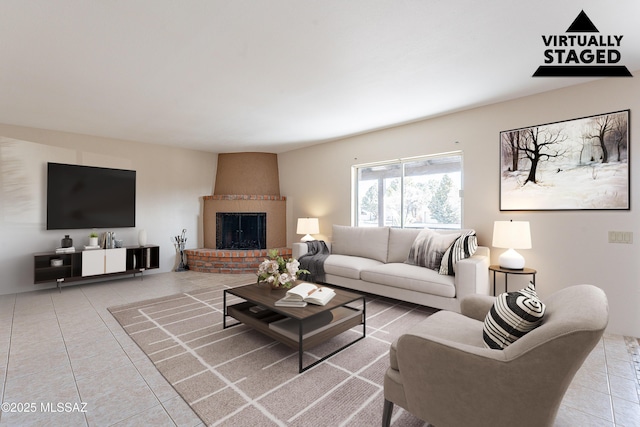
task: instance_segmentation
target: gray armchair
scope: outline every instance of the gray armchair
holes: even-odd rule
[[[563,397],[576,372],[600,339],[608,322],[608,305],[606,296],[601,289],[590,285],[577,285],[560,290],[544,300],[546,311],[541,325],[503,350],[486,349],[483,344],[482,331],[485,316],[492,306],[494,297],[479,295],[468,296],[461,302],[461,314],[443,311],[434,314],[397,339],[390,348],[390,365],[384,379],[384,397],[383,426],[389,426],[394,404],[437,427],[458,426],[500,426],[539,427],[552,425]]]

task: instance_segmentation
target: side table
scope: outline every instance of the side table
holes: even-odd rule
[[[526,267],[522,269],[513,269],[503,268],[498,265],[490,265],[489,270],[493,272],[493,291],[494,297],[496,294],[496,272],[503,273],[505,276],[505,292],[508,292],[508,278],[509,274],[518,275],[532,275],[532,281],[535,287],[535,278],[537,271],[534,269]]]

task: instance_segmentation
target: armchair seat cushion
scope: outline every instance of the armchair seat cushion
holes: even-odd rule
[[[411,335],[418,336],[430,341],[439,341],[446,342],[448,346],[453,343],[467,347],[475,347],[482,350],[484,346],[482,335],[483,327],[483,322],[448,311],[439,311],[413,327],[410,331]],[[397,350],[398,338],[392,344],[390,348],[390,367],[398,371]]]

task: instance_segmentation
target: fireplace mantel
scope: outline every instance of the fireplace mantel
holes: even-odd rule
[[[205,201],[210,200],[258,200],[281,201],[286,201],[286,196],[266,195],[211,195],[209,196],[204,196],[203,198]]]

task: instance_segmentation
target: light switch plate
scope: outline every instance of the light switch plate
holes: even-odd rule
[[[633,244],[633,232],[617,231],[609,231],[608,234],[609,243],[616,243]]]

